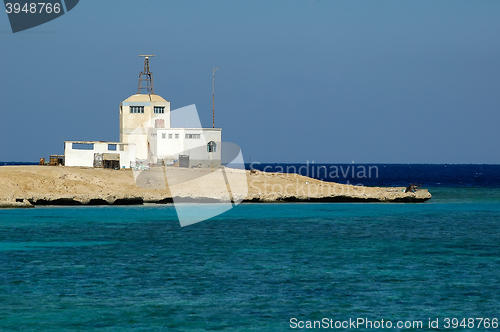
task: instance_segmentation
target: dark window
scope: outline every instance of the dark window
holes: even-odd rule
[[[144,113],[144,106],[130,106],[130,113]]]
[[[72,147],[73,149],[86,150],[93,150],[94,148],[94,144],[88,143],[90,144],[84,143],[72,143]]]
[[[207,150],[209,153],[212,152],[216,152],[217,145],[216,144],[214,141],[210,141],[207,145]]]
[[[164,111],[165,107],[156,107],[155,105],[154,109],[154,113],[157,114],[164,114]]]

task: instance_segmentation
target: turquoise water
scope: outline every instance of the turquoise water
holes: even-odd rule
[[[39,207],[27,210],[0,210],[0,331],[291,331],[290,318],[305,321],[326,318],[342,321],[361,317],[373,320],[416,320],[424,322],[423,329],[391,329],[396,331],[427,330],[428,319],[440,318],[440,329],[444,329],[444,318],[500,318],[500,189],[470,188],[430,188],[434,199],[424,204],[340,204],[243,204],[216,218],[183,228],[179,226],[173,206],[95,207]]]

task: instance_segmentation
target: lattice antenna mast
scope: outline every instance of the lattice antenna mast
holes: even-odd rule
[[[138,90],[137,94],[141,94],[142,90],[146,90],[148,95],[154,95],[154,91],[153,74],[150,70],[149,61],[149,57],[153,57],[156,55],[138,55],[145,58],[144,63],[144,68],[143,72],[140,73],[139,77]]]

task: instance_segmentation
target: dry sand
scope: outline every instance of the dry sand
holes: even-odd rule
[[[405,193],[405,187],[384,188],[374,187],[363,187],[325,182],[294,174],[268,173],[257,171],[249,171],[226,168],[213,171],[209,169],[185,169],[176,167],[154,168],[148,171],[136,172],[129,170],[113,170],[76,167],[24,166],[0,166],[0,207],[30,207],[34,205],[103,204],[120,204],[165,203],[172,202],[172,196],[193,199],[203,198],[215,201],[226,201],[231,200],[249,202],[416,202],[422,202],[432,198],[428,190],[419,190],[414,193]]]

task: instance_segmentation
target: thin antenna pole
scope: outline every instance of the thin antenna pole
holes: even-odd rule
[[[215,116],[214,107],[214,103],[215,87],[215,75],[216,71],[221,67],[219,65],[218,67],[213,69],[213,128],[215,128],[215,124],[214,120]]]

